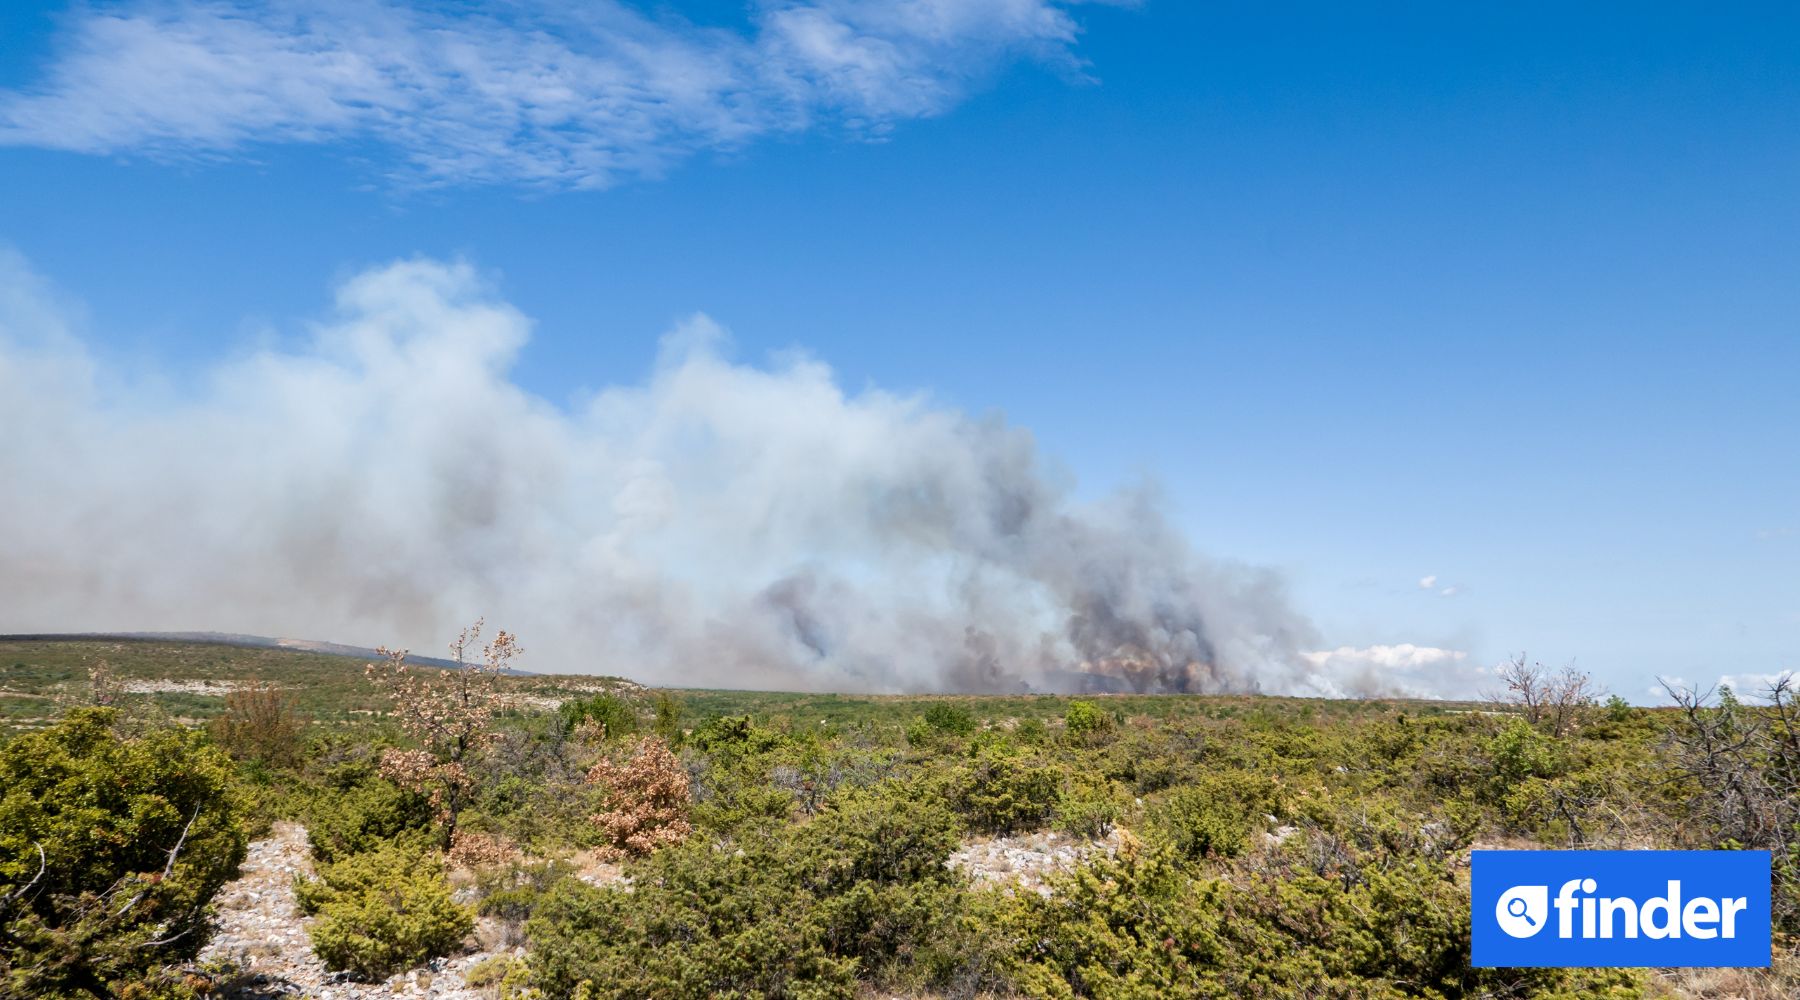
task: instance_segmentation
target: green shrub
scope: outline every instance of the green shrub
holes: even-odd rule
[[[405,844],[391,844],[373,852],[351,855],[321,868],[316,878],[297,881],[294,892],[303,911],[318,918],[310,929],[315,953],[330,969],[347,971],[366,979],[378,979],[452,951],[473,928],[472,913],[452,900],[440,857]]]
[[[1113,783],[1103,778],[1097,779],[1075,777],[1063,791],[1054,812],[1054,828],[1078,837],[1097,839],[1106,837],[1123,817],[1127,802]]]
[[[1041,745],[1047,741],[1049,736],[1048,728],[1042,719],[1033,716],[1018,720],[1011,733],[1013,740],[1023,746],[1036,746]]]
[[[1607,721],[1615,723],[1625,723],[1631,721],[1636,711],[1627,701],[1617,694],[1609,695],[1605,703]]]
[[[1070,702],[1065,712],[1065,730],[1072,738],[1083,739],[1111,731],[1117,722],[1114,716],[1104,711],[1094,702],[1083,700],[1075,700]]]
[[[695,839],[659,852],[639,866],[631,888],[598,888],[570,879],[550,891],[527,924],[532,985],[549,997],[572,997],[583,991],[595,1000],[658,997],[662,998],[761,997],[853,998],[855,964],[826,952],[820,918],[808,901],[798,898],[784,865],[766,843],[740,851],[716,849]]]
[[[953,777],[956,807],[974,830],[1004,834],[1038,827],[1050,816],[1058,802],[1061,777],[1043,758],[1022,756],[996,744],[977,748],[969,761]]]
[[[1481,970],[1470,968],[1467,889],[1451,862],[1398,857],[1364,859],[1367,875],[1347,884],[1306,870],[1250,872],[1231,880],[1199,877],[1172,852],[1156,851],[1098,860],[1052,879],[1052,894],[1020,893],[1008,898],[996,920],[995,936],[1014,947],[1006,968],[1016,989],[1026,997],[1143,1000],[1162,997],[1308,997],[1383,1000],[1466,997],[1633,998],[1642,996],[1642,981],[1627,970]]]
[[[477,890],[480,896],[475,910],[481,917],[492,918],[485,933],[497,935],[500,947],[512,947],[524,943],[523,927],[550,889],[563,880],[573,877],[574,868],[559,862],[514,862],[507,865],[487,868],[477,872]]]
[[[655,698],[652,728],[653,733],[663,738],[670,747],[679,747],[686,736],[681,724],[684,711],[681,701],[668,692],[659,692]]]
[[[970,937],[959,932],[963,895],[959,879],[944,864],[957,840],[956,816],[921,788],[890,785],[842,791],[808,823],[782,831],[747,832],[726,845],[694,839],[658,852],[634,867],[631,888],[594,888],[571,879],[550,890],[527,923],[533,985],[551,997],[573,996],[584,988],[591,997],[852,997],[859,972],[878,981],[905,974],[944,981],[969,964],[951,946]]]
[[[1191,785],[1176,789],[1154,812],[1156,829],[1163,839],[1182,857],[1193,860],[1209,857],[1234,857],[1248,849],[1251,835],[1262,822],[1261,816],[1279,810],[1278,788],[1267,778],[1244,771],[1208,776]]]
[[[1492,763],[1496,794],[1503,796],[1515,785],[1529,778],[1545,778],[1553,776],[1558,771],[1558,755],[1555,741],[1521,718],[1515,718],[1493,736],[1487,747]]]
[[[600,691],[587,698],[565,701],[558,707],[558,714],[564,734],[573,732],[582,722],[590,720],[603,727],[604,738],[610,741],[635,733],[638,729],[638,715],[629,703],[615,695]]]
[[[976,730],[977,724],[973,714],[965,707],[946,702],[935,702],[927,707],[923,715],[924,722],[932,729],[941,733],[959,736],[968,736]]]
[[[77,709],[54,727],[16,737],[0,749],[0,996],[172,995],[173,984],[157,970],[195,955],[209,935],[206,906],[223,883],[233,877],[244,855],[245,837],[230,788],[231,762],[195,732],[157,726],[130,738],[120,732],[112,709]]]
[[[715,716],[706,720],[689,735],[689,744],[703,753],[742,756],[766,753],[783,745],[787,740],[782,733],[769,727],[756,725],[751,716]]]
[[[955,917],[959,885],[945,862],[958,845],[959,822],[949,808],[920,788],[897,786],[851,791],[834,799],[830,807],[799,831],[795,852],[808,896],[816,900],[817,913],[827,949],[834,955],[857,958],[864,968],[886,978],[900,973],[894,966],[919,957],[938,939]]]
[[[502,1000],[518,1000],[527,996],[528,966],[522,959],[500,955],[495,955],[476,963],[464,972],[464,981],[472,988],[483,991]]]
[[[1137,796],[1150,795],[1186,781],[1204,750],[1205,741],[1195,736],[1179,735],[1168,727],[1141,729],[1133,727],[1095,751],[1094,771],[1119,784]]]
[[[771,786],[761,768],[711,760],[692,786],[691,822],[695,828],[715,834],[729,835],[779,824],[788,820],[795,807],[795,797],[790,791]]]
[[[427,797],[414,791],[401,788],[373,773],[371,768],[361,763],[346,765],[335,770],[320,793],[315,795],[305,810],[310,845],[318,860],[330,862],[373,850],[398,839],[422,845],[433,838],[434,812]]]
[[[528,775],[495,772],[483,783],[476,801],[461,818],[459,827],[500,837],[535,855],[554,856],[594,844],[596,838],[591,816],[604,807],[605,790],[588,784],[576,774],[539,772]]]

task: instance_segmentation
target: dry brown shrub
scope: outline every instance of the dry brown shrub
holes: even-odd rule
[[[214,740],[235,758],[259,761],[271,767],[293,767],[299,764],[302,738],[306,723],[298,714],[292,697],[277,687],[259,682],[254,682],[226,694],[224,714],[212,721],[210,728]]]
[[[1800,958],[1790,952],[1784,953],[1779,944],[1770,969],[1730,969],[1692,968],[1655,970],[1652,974],[1650,996],[1662,1000],[1790,1000],[1800,996]]]
[[[606,726],[601,722],[591,717],[584,717],[576,725],[571,735],[579,745],[590,747],[599,747],[604,745],[606,741]]]
[[[459,829],[453,835],[447,858],[453,866],[470,869],[475,869],[505,865],[518,859],[520,853],[509,844],[499,838],[481,832]]]
[[[606,840],[599,853],[610,858],[645,856],[662,846],[681,842],[692,830],[686,818],[689,801],[689,779],[686,769],[661,737],[647,737],[638,741],[627,759],[601,758],[588,773],[588,782],[607,786],[606,809],[592,818]]]

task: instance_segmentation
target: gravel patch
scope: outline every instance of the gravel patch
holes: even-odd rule
[[[1116,828],[1106,838],[1096,841],[1083,839],[1056,832],[1043,832],[1007,837],[986,837],[967,842],[949,857],[947,865],[969,875],[977,885],[1027,889],[1048,897],[1050,890],[1044,881],[1050,874],[1071,870],[1096,853],[1114,855],[1129,835]]]
[[[229,961],[243,971],[242,981],[224,994],[234,1000],[270,1000],[295,996],[320,1000],[372,1000],[376,998],[412,997],[445,1000],[488,1000],[490,993],[467,986],[462,974],[471,966],[494,953],[476,951],[431,962],[427,967],[406,971],[379,983],[352,983],[342,974],[328,971],[312,951],[307,929],[311,921],[301,913],[293,892],[294,879],[313,870],[305,829],[296,823],[275,823],[269,837],[251,843],[238,879],[224,887],[216,899],[215,934],[200,956],[202,961]]]

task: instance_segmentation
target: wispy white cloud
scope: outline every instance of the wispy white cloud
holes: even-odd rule
[[[1457,596],[1461,591],[1461,585],[1451,584],[1440,585],[1440,576],[1436,574],[1429,574],[1418,579],[1418,589],[1435,592],[1439,596],[1447,598]]]
[[[386,0],[139,0],[81,9],[67,22],[45,77],[25,89],[0,92],[0,144],[170,157],[231,156],[263,143],[374,142],[394,151],[392,174],[414,184],[505,183],[553,187],[603,187],[631,177],[653,175],[697,151],[738,149],[757,137],[824,127],[877,138],[896,122],[943,113],[993,69],[1020,57],[1077,67],[1072,48],[1079,31],[1065,0],[772,0],[755,4],[743,31],[703,26],[673,15],[652,15],[618,0],[405,6]]]

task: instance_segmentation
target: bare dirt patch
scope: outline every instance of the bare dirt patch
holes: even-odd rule
[[[1015,836],[978,838],[965,843],[948,858],[948,865],[969,875],[977,885],[1024,888],[1045,895],[1051,893],[1044,880],[1052,874],[1071,870],[1096,853],[1113,855],[1126,843],[1131,834],[1115,828],[1106,838],[1094,841],[1055,832],[1041,832]]]

